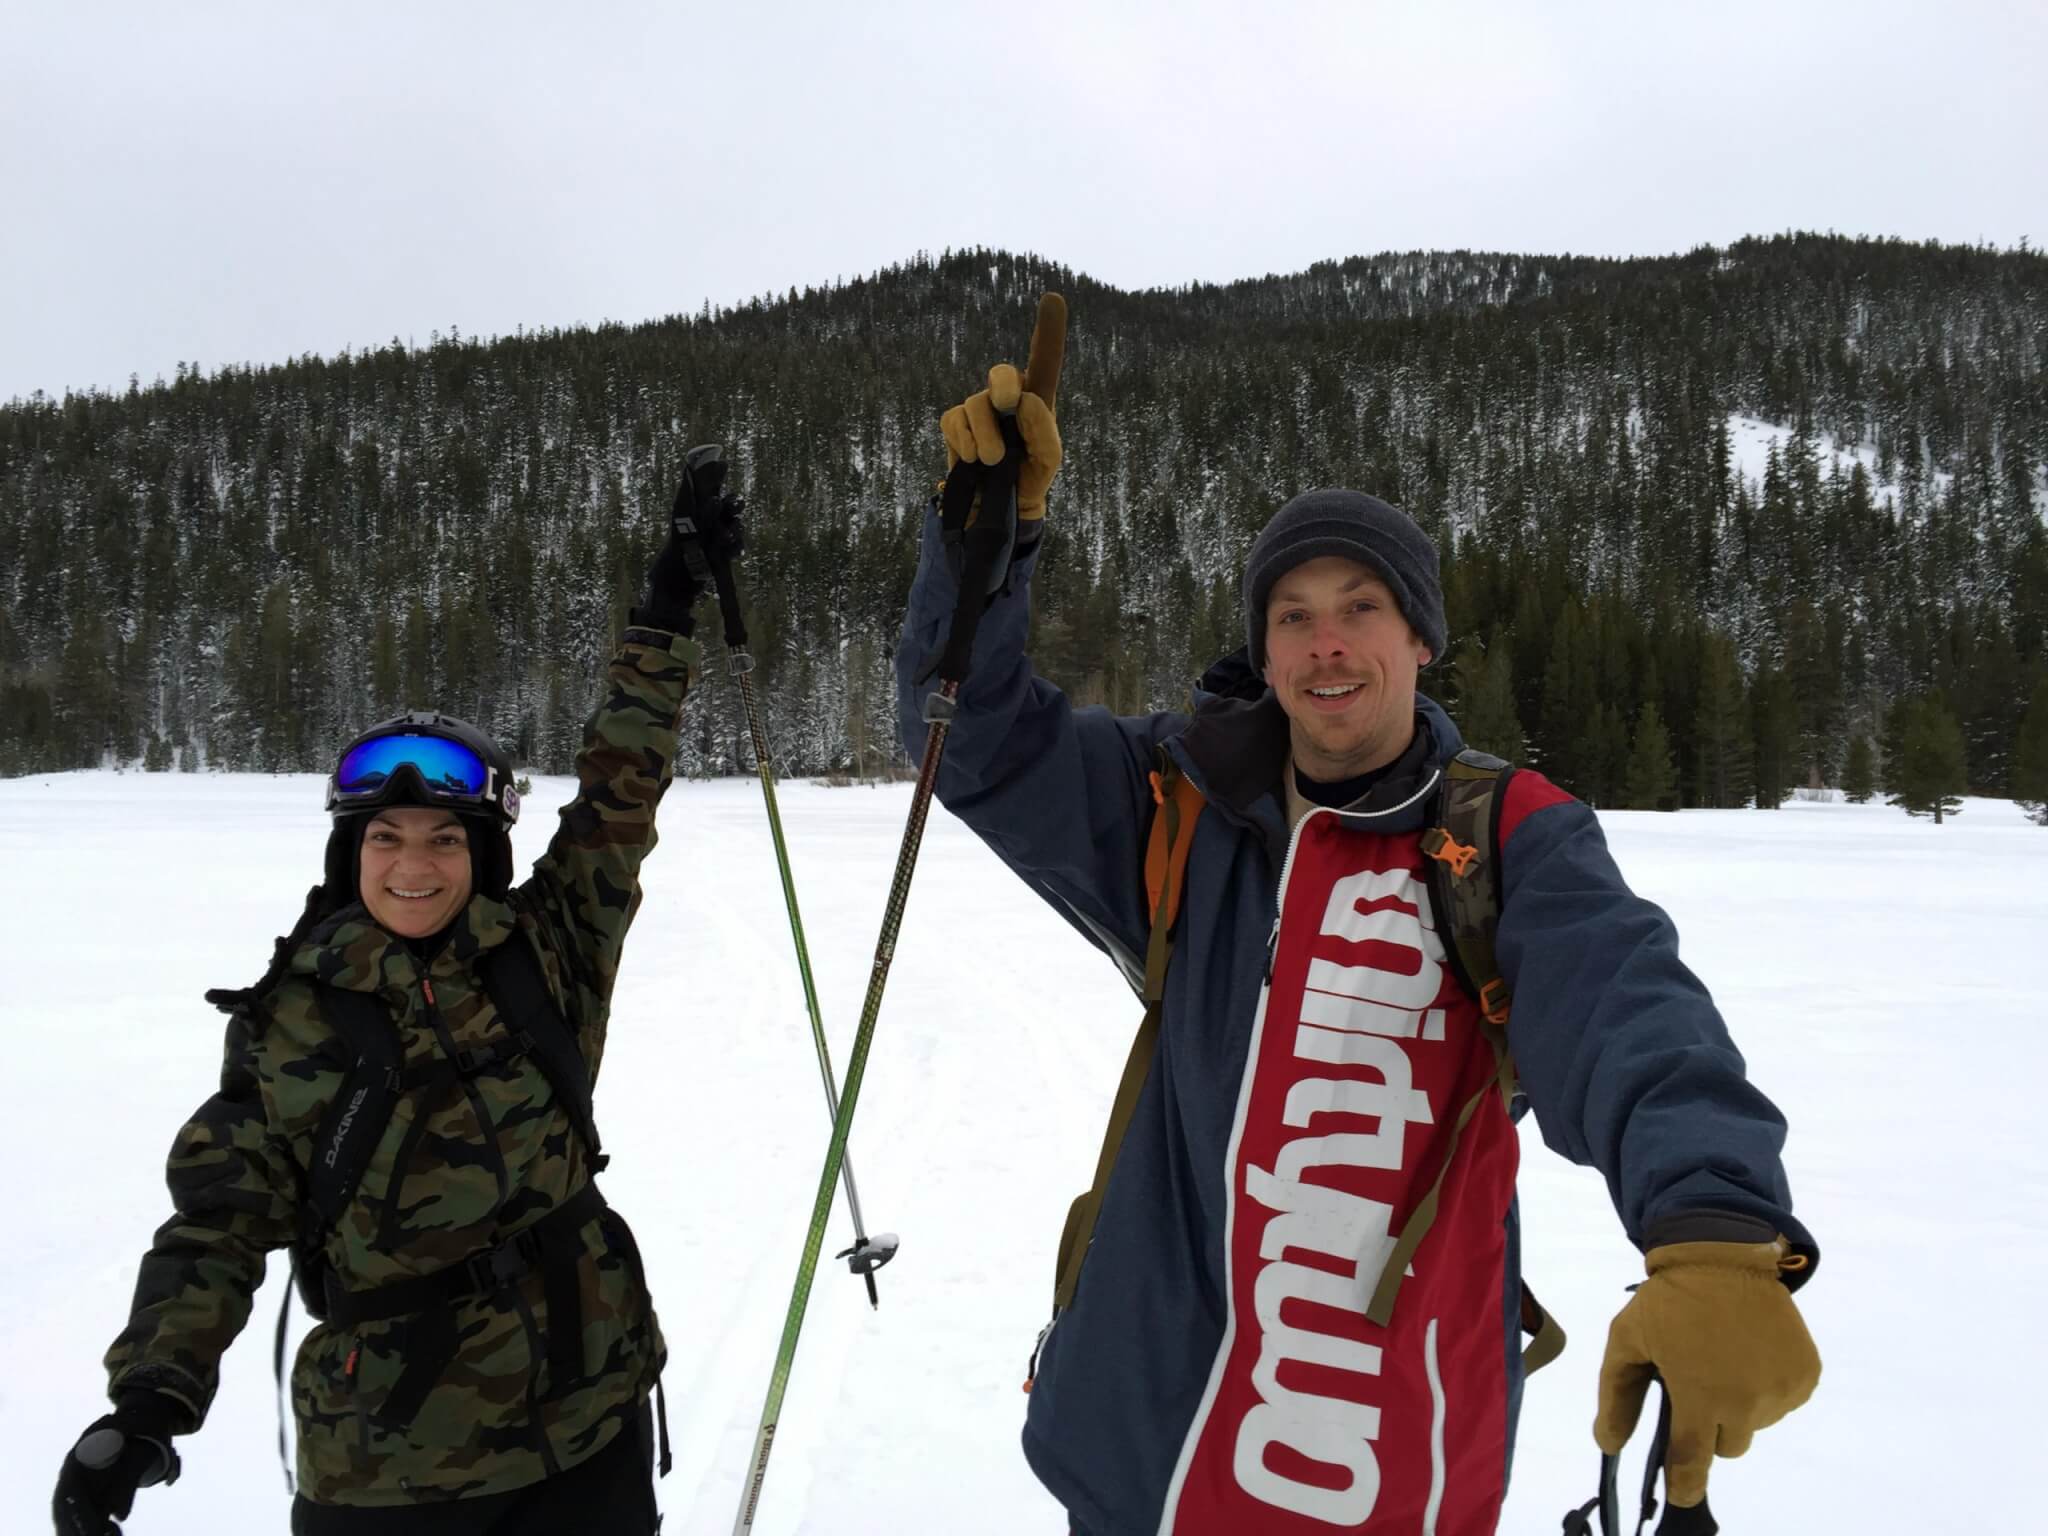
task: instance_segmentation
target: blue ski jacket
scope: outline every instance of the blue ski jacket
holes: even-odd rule
[[[1412,1372],[1415,1415],[1436,1425],[1417,1442],[1416,1519],[1382,1524],[1397,1495],[1395,1408],[1363,1406],[1371,1394],[1333,1387],[1344,1422],[1381,1446],[1378,1469],[1352,1469],[1347,1507],[1340,1474],[1275,1449],[1235,1452],[1236,1487],[1232,1452],[1201,1427],[1237,1390],[1303,1402],[1315,1370],[1286,1360],[1233,1386],[1228,1361],[1262,1319],[1269,1337],[1306,1324],[1244,1289],[1245,1180],[1238,1153],[1262,1039],[1283,925],[1314,924],[1323,900],[1302,920],[1281,889],[1295,839],[1307,832],[1289,829],[1281,780],[1288,758],[1286,721],[1275,699],[1199,699],[1194,712],[1125,717],[1073,705],[1025,656],[1033,551],[1020,558],[983,619],[936,786],[939,800],[1133,981],[1141,976],[1149,926],[1142,859],[1154,802],[1148,776],[1163,745],[1209,802],[1195,826],[1157,1050],[1106,1192],[1075,1300],[1044,1337],[1022,1438],[1030,1466],[1089,1536],[1160,1532],[1436,1530],[1490,1530],[1504,1489],[1521,1389],[1519,1264],[1512,1197],[1513,1133],[1505,1121],[1455,1154],[1506,1159],[1497,1185],[1470,1198],[1497,1203],[1466,1230],[1494,1235],[1476,1318],[1444,1317],[1443,1348],[1455,1356],[1462,1330],[1481,1337],[1460,1367],[1440,1361],[1436,1323]],[[1680,1239],[1688,1219],[1736,1217],[1785,1235],[1813,1266],[1818,1250],[1791,1212],[1781,1115],[1753,1085],[1704,986],[1681,964],[1671,920],[1624,885],[1590,809],[1527,772],[1538,797],[1503,839],[1498,959],[1515,1001],[1509,1035],[1524,1094],[1548,1146],[1603,1175],[1626,1233],[1639,1247]],[[1332,860],[1418,838],[1437,775],[1462,744],[1443,710],[1419,698],[1416,744],[1325,841]],[[901,735],[914,761],[925,745],[923,664],[943,643],[958,591],[930,512],[896,661]],[[1307,1347],[1327,1367],[1398,1375],[1394,1351],[1336,1339]],[[1485,1384],[1486,1411],[1445,1399],[1444,1375],[1454,1368]],[[1409,1270],[1419,1288],[1453,1236],[1441,1217]],[[1267,1500],[1255,1522],[1228,1512],[1245,1489]],[[1461,1521],[1451,1520],[1461,1478],[1479,1488]],[[1484,1083],[1492,1061],[1481,1053],[1464,1080]],[[1075,1149],[1078,1189],[1093,1147]],[[1453,1161],[1445,1208],[1462,1187]]]

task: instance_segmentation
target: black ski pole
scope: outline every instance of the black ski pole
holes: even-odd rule
[[[706,543],[717,531],[679,528],[686,536],[685,551],[694,578],[716,589],[722,617],[730,671],[739,685],[764,798],[829,1117],[837,1123],[839,1100],[774,787],[773,760],[752,680],[754,666],[731,558],[722,551],[717,559],[707,556]],[[900,1241],[895,1233],[867,1234],[850,1153],[842,1164],[843,1181],[854,1230],[854,1244],[837,1254],[864,1281],[871,1306],[879,1307],[875,1272],[896,1255]],[[728,469],[721,445],[711,444],[692,448],[685,457],[686,472],[693,477],[716,474],[714,483],[722,488]]]

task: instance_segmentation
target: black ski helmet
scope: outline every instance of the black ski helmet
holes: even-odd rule
[[[473,886],[476,892],[501,900],[510,888],[513,863],[509,829],[518,819],[520,803],[510,759],[488,734],[465,721],[433,711],[410,712],[370,727],[345,745],[327,782],[326,805],[334,820],[325,856],[326,908],[336,910],[358,900],[360,844],[371,813],[390,805],[406,805],[448,809],[462,818],[469,831]],[[437,766],[432,781],[416,761],[444,756],[455,766],[474,760],[482,774]],[[378,760],[368,772],[351,769],[374,758]]]

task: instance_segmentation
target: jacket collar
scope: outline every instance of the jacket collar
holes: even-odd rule
[[[1223,815],[1260,834],[1270,847],[1284,852],[1289,837],[1284,776],[1291,755],[1287,717],[1269,688],[1255,698],[1199,696],[1188,730],[1165,744],[1181,768]],[[1460,750],[1461,739],[1446,713],[1431,698],[1417,694],[1415,735],[1406,751],[1363,797],[1342,809],[1349,814],[1386,818],[1375,830],[1396,833],[1416,830],[1427,817],[1430,797],[1425,793],[1444,764]]]
[[[418,984],[421,972],[414,955],[405,944],[372,921],[360,901],[341,908],[318,924],[296,950],[290,963],[290,972],[342,989],[367,992],[390,986],[409,991]],[[432,973],[467,969],[480,955],[504,942],[513,932],[515,918],[509,905],[484,895],[473,896],[457,919],[452,932],[430,967]]]

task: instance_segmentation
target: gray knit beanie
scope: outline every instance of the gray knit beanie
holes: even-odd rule
[[[1243,583],[1249,651],[1255,671],[1264,672],[1266,607],[1273,587],[1286,572],[1312,559],[1333,554],[1355,559],[1373,568],[1387,584],[1407,622],[1436,659],[1445,651],[1446,631],[1437,552],[1431,540],[1408,514],[1373,496],[1350,490],[1329,488],[1304,491],[1283,505],[1256,539],[1246,564]]]

